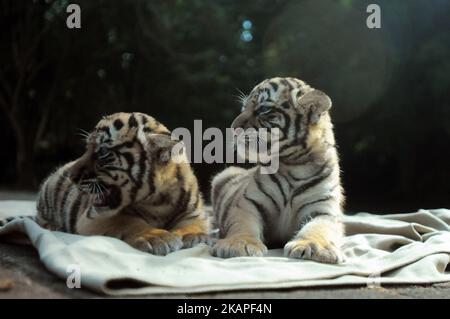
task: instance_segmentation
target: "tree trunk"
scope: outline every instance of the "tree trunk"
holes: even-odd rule
[[[17,186],[21,189],[35,189],[36,183],[33,166],[33,154],[30,154],[30,148],[26,146],[27,145],[22,146],[23,142],[19,142],[16,153],[16,162],[17,182]]]
[[[16,151],[16,186],[22,189],[34,189],[36,185],[36,181],[33,166],[34,153],[33,144],[33,139],[27,139],[26,135],[25,130],[21,125],[18,119],[13,116],[10,116],[12,126],[15,133],[17,146]]]

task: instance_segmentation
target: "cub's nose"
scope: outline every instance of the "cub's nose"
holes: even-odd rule
[[[235,130],[235,129],[240,128],[245,129],[248,123],[248,116],[245,111],[235,118],[231,125],[231,128]]]
[[[89,146],[84,154],[71,165],[68,170],[68,176],[73,182],[78,183],[84,176],[93,174],[93,166],[95,155],[93,147]]]

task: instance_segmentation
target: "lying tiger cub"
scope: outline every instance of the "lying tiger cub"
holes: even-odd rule
[[[85,235],[104,235],[119,238],[137,249],[158,255],[164,255],[182,248],[192,247],[198,243],[208,243],[210,226],[208,216],[203,208],[203,201],[196,178],[187,160],[175,160],[171,158],[171,151],[176,142],[171,140],[170,131],[152,117],[141,113],[117,113],[103,118],[91,133],[86,136],[87,150],[82,157],[59,168],[44,182],[39,193],[37,207],[38,211],[37,222],[52,229]]]
[[[212,184],[212,201],[222,239],[217,242],[212,249],[213,255],[220,257],[253,256],[264,256],[267,252],[267,245],[278,247],[284,246],[285,255],[292,258],[310,259],[328,263],[338,263],[343,259],[340,247],[344,232],[342,221],[343,190],[340,183],[340,173],[338,157],[329,112],[331,100],[325,93],[314,89],[302,81],[294,78],[273,78],[264,81],[255,87],[248,97],[244,98],[242,112],[232,124],[232,128],[251,129],[279,129],[280,134],[278,139],[279,147],[277,154],[279,162],[279,170],[272,174],[263,174],[261,164],[249,170],[236,167],[229,167],[214,178]]]

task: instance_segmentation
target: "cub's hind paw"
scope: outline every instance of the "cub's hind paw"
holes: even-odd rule
[[[212,248],[211,253],[212,255],[217,257],[226,258],[248,256],[261,257],[267,255],[267,247],[258,239],[250,237],[245,237],[234,236],[218,240]]]
[[[289,242],[285,245],[284,250],[285,256],[292,258],[313,260],[318,262],[334,264],[340,263],[344,261],[343,255],[337,247],[330,243],[320,243],[316,241],[308,239],[297,239]]]
[[[179,250],[184,245],[180,237],[168,231],[160,229],[149,229],[139,234],[135,238],[128,242],[134,247],[142,251],[151,253],[151,254],[163,256],[175,251]]]

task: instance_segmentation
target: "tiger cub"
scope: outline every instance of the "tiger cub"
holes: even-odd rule
[[[37,219],[40,224],[52,229],[84,235],[103,235],[119,238],[137,249],[158,255],[165,255],[184,247],[191,247],[201,242],[208,243],[209,219],[203,207],[203,201],[196,178],[187,160],[176,160],[170,157],[172,148],[177,142],[172,140],[168,129],[152,117],[141,113],[116,113],[103,118],[86,138],[87,143],[86,152],[80,158],[57,169],[43,184],[39,193],[37,206],[38,214]]]
[[[220,239],[212,248],[212,254],[222,258],[241,256],[264,256],[267,252],[267,245],[275,247],[284,246],[284,252],[287,257],[308,259],[328,263],[337,263],[342,261],[340,246],[344,231],[342,221],[343,190],[340,184],[340,170],[331,121],[328,111],[331,106],[331,100],[325,93],[314,89],[302,81],[294,78],[272,78],[259,83],[243,101],[243,111],[232,123],[232,128],[251,129],[266,128],[270,130],[278,128],[280,133],[278,138],[279,148],[277,153],[279,162],[278,170],[272,174],[262,174],[260,165],[248,170],[235,167],[229,167],[214,177],[212,184],[212,202],[220,232]]]

